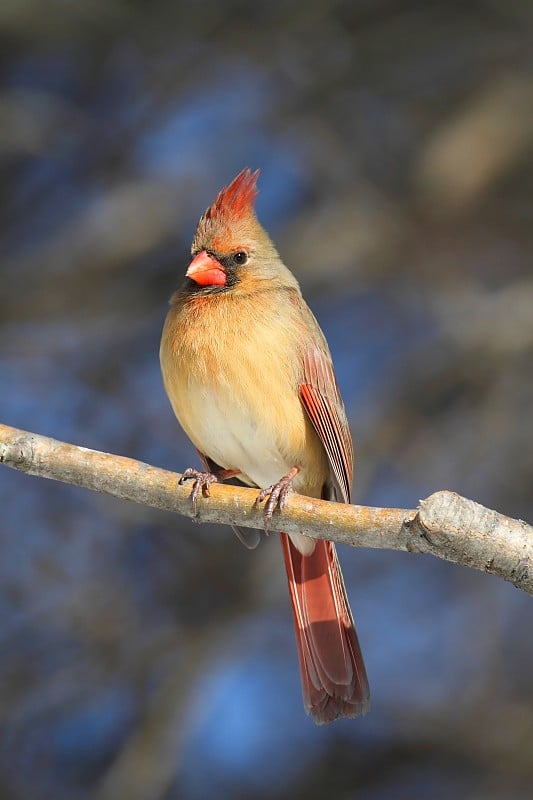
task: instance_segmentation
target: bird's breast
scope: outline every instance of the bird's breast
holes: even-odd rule
[[[236,392],[227,392],[214,383],[209,386],[203,385],[193,380],[188,383],[186,408],[180,408],[179,419],[186,432],[199,450],[225,469],[238,470],[243,481],[251,485],[265,487],[277,481],[291,469],[290,459],[274,430],[270,428],[261,409],[254,406],[254,397],[237,399]]]
[[[328,470],[325,454],[301,404],[298,392],[298,350],[296,336],[291,337],[290,320],[283,320],[266,306],[247,314],[245,308],[235,315],[210,313],[203,318],[200,312],[184,315],[182,309],[171,309],[166,321],[161,348],[161,364],[166,391],[179,422],[197,449],[225,469],[238,470],[243,482],[263,488],[276,482],[295,465],[301,469],[293,488],[304,493],[318,496]]]

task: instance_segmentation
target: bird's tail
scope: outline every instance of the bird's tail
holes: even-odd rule
[[[369,706],[369,690],[366,672],[354,625],[334,544],[324,540],[318,540],[312,555],[304,556],[297,550],[286,533],[281,533],[295,625],[304,703],[307,713],[311,714],[317,724],[328,723],[342,716],[352,717],[365,714]]]

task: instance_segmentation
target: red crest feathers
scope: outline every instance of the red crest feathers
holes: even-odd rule
[[[245,168],[239,173],[229,185],[220,191],[211,207],[206,210],[205,217],[210,218],[221,216],[228,218],[241,218],[247,216],[253,212],[254,202],[258,192],[256,185],[260,170],[258,168],[253,174],[249,168]]]

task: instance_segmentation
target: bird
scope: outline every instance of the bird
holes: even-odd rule
[[[290,492],[337,502],[351,503],[353,446],[345,409],[339,392],[328,344],[291,271],[284,265],[270,237],[254,213],[259,172],[245,168],[222,190],[200,218],[192,242],[191,259],[182,285],[172,296],[161,339],[160,360],[164,387],[177,420],[199,454],[203,469],[187,468],[180,481],[193,480],[191,496],[194,506],[200,493],[208,494],[212,482],[228,480],[259,489],[256,503],[264,502],[265,531],[275,524],[277,509],[282,509]],[[304,707],[318,725],[365,714],[369,706],[369,684],[334,543],[326,540],[316,540],[299,533],[280,532],[296,634]],[[236,531],[246,541],[245,532]]]

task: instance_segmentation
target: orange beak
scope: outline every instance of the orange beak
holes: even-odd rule
[[[187,270],[186,275],[201,286],[222,286],[226,284],[226,274],[219,262],[212,256],[203,250],[194,257]]]

